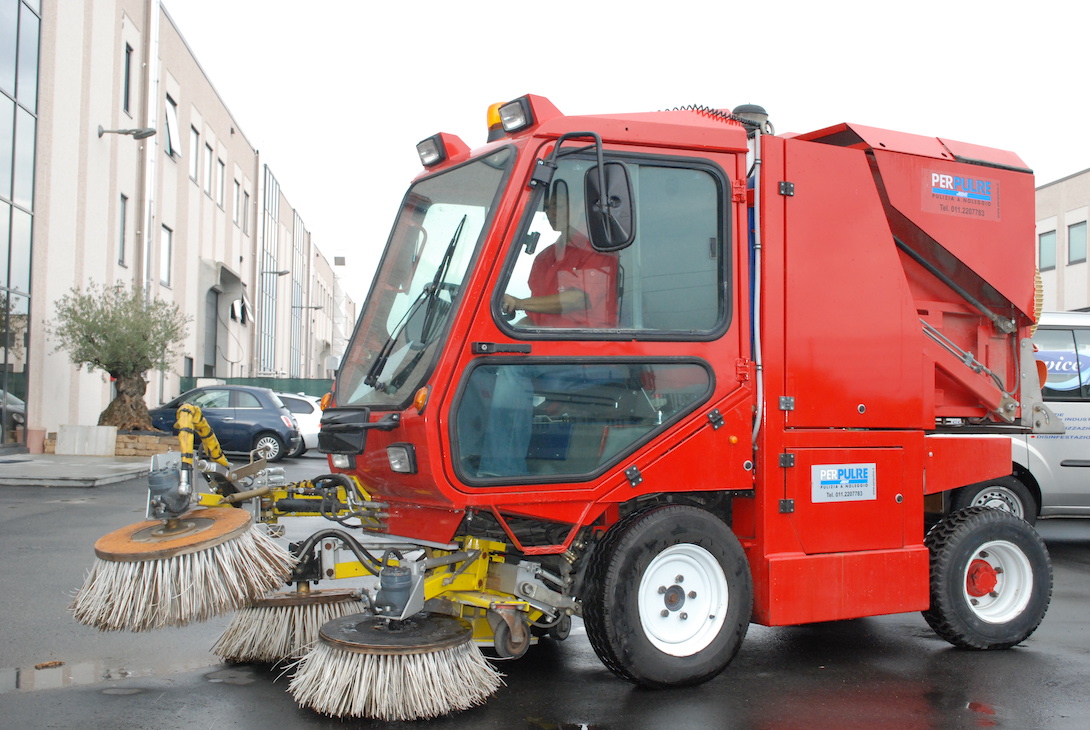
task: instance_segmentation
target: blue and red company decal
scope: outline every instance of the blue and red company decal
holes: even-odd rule
[[[876,463],[858,463],[856,464],[828,464],[811,466],[811,499],[813,503],[857,501],[871,501],[877,499],[876,486]]]
[[[1045,363],[1047,370],[1047,380],[1046,385],[1050,390],[1065,391],[1079,390],[1083,385],[1090,382],[1090,355],[1067,350],[1043,350],[1035,353],[1036,359]]]
[[[923,189],[923,209],[930,212],[982,220],[999,220],[999,182],[991,179],[957,175],[942,170],[924,170]]]

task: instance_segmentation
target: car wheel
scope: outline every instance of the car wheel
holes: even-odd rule
[[[587,578],[588,586],[582,602],[587,636],[600,659],[616,675],[643,686],[660,687],[695,685],[718,675],[735,656],[746,634],[752,610],[752,585],[746,558],[739,542],[726,524],[706,510],[684,505],[670,505],[635,514],[612,527],[593,555]]]
[[[288,458],[297,458],[301,456],[306,453],[307,449],[301,438],[299,444],[291,453],[287,454]]]
[[[1037,516],[1037,504],[1028,488],[1014,476],[1008,476],[964,487],[956,491],[952,499],[951,512],[974,506],[978,506],[1002,510],[1011,513],[1033,525]]]
[[[1026,639],[1041,623],[1050,602],[1053,581],[1050,559],[1044,542],[1029,524],[1005,511],[976,506],[956,512],[946,517],[929,532],[924,542],[930,551],[930,608],[922,616],[940,637],[958,647],[984,650],[1009,648]]]
[[[253,449],[257,450],[261,449],[265,451],[266,457],[267,462],[277,462],[286,457],[286,450],[283,441],[276,434],[270,433],[259,434],[254,442]]]

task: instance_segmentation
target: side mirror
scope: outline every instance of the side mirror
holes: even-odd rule
[[[619,251],[634,242],[636,218],[632,205],[633,195],[631,183],[626,166],[619,162],[608,162],[589,168],[585,178],[586,213],[591,245],[595,250],[605,252]]]

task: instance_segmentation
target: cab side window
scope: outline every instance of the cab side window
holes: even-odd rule
[[[518,243],[518,257],[501,289],[500,309],[516,329],[623,330],[671,333],[696,333],[713,331],[724,319],[728,297],[726,264],[726,225],[720,176],[710,168],[626,161],[633,185],[637,222],[635,243],[621,251],[608,254],[591,249],[587,236],[585,178],[595,173],[594,160],[563,158],[546,193],[541,195],[526,232]]]

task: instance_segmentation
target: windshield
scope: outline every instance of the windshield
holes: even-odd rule
[[[450,314],[459,301],[459,294],[475,251],[485,231],[494,204],[515,155],[509,147],[475,161],[417,182],[407,193],[341,371],[337,385],[338,405],[363,405],[377,407],[402,407],[421,385],[439,348]]]

